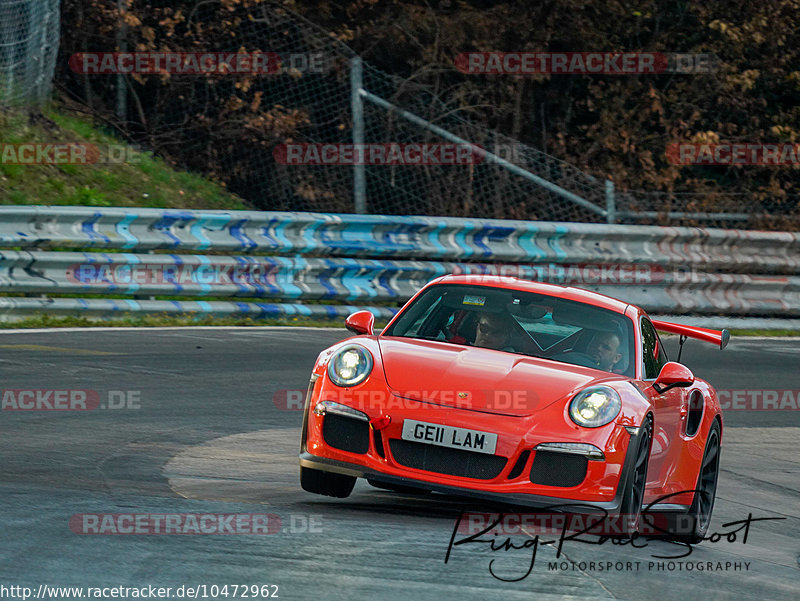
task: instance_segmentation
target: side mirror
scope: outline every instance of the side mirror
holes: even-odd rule
[[[692,385],[695,379],[693,373],[685,366],[676,362],[670,361],[663,366],[653,385],[657,392],[662,393],[675,387],[687,387]]]
[[[348,316],[345,321],[345,325],[348,330],[356,334],[364,334],[373,335],[374,315],[369,311],[363,310],[365,311],[359,311]]]

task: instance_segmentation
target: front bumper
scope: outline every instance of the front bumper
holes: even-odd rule
[[[300,466],[361,477],[388,484],[400,485],[518,505],[538,507],[571,506],[570,510],[580,512],[580,506],[614,512],[619,510],[626,481],[635,459],[627,452],[641,432],[633,434],[623,426],[613,423],[594,429],[581,428],[571,423],[561,404],[554,404],[533,416],[519,417],[492,414],[422,402],[384,403],[378,406],[348,402],[344,404],[366,414],[369,419],[390,415],[391,423],[379,432],[363,421],[363,428],[368,428],[368,437],[359,443],[357,453],[337,441],[333,447],[323,428],[325,416],[314,414],[313,409],[320,400],[335,400],[337,391],[324,375],[309,385],[303,421]],[[407,419],[498,433],[496,455],[506,460],[499,473],[474,477],[412,467],[397,460],[392,449],[402,442],[402,423]],[[536,445],[548,442],[568,442],[592,444],[603,451],[604,460],[586,460],[585,474],[578,483],[561,486],[536,483],[532,474],[537,456]],[[423,445],[435,453],[441,449],[432,445]]]
[[[303,467],[333,472],[356,477],[367,478],[381,483],[414,487],[423,490],[479,499],[505,504],[556,510],[568,510],[572,513],[590,513],[597,509],[602,509],[612,514],[620,510],[622,490],[610,501],[592,502],[583,502],[573,499],[538,495],[527,493],[500,493],[487,490],[478,490],[420,480],[371,471],[359,465],[312,455],[306,451],[300,454],[299,463]]]

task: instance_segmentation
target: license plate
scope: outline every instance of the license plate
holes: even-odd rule
[[[488,454],[495,454],[498,434],[478,431],[462,428],[429,423],[406,419],[403,425],[402,440],[421,442],[445,447],[466,450]]]

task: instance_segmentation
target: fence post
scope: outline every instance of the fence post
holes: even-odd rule
[[[0,63],[2,79],[0,79],[0,85],[4,85],[6,89],[5,92],[0,94],[0,99],[5,98],[10,105],[15,100],[13,96],[14,78],[14,68],[15,64],[14,57],[15,46],[12,41],[14,23],[9,19],[3,18],[0,22]]]
[[[616,211],[615,198],[614,185],[613,181],[606,179],[605,182],[606,214],[607,218],[607,223],[612,224],[616,223]]]
[[[41,31],[35,60],[37,69],[34,79],[33,90],[32,94],[37,102],[41,102],[45,100],[45,91],[51,80],[45,81],[45,77],[47,73],[47,65],[48,35],[50,32],[50,20],[52,17],[52,7],[47,3],[43,9],[44,13],[40,25]]]
[[[363,100],[360,94],[363,84],[363,65],[360,57],[353,57],[350,62],[351,70],[350,74],[351,92],[351,106],[353,118],[353,142],[356,146],[364,144],[364,123]],[[354,197],[354,211],[358,214],[366,214],[365,175],[365,165],[356,163],[353,167]],[[355,156],[361,156],[357,152]]]
[[[125,74],[119,73],[116,77],[116,111],[118,119],[123,122],[123,127],[127,127],[127,91],[125,78]],[[127,52],[127,26],[125,20],[126,5],[124,0],[117,0],[117,8],[120,14],[120,22],[117,31],[116,40],[118,48],[118,52],[123,53]]]

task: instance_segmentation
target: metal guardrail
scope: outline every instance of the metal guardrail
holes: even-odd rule
[[[310,305],[286,303],[264,303],[221,301],[174,301],[115,299],[35,298],[0,298],[0,321],[13,321],[45,314],[56,317],[79,316],[91,318],[110,319],[133,315],[153,314],[173,316],[195,316],[251,318],[255,320],[294,317],[321,320],[335,319],[342,320],[351,313],[362,310],[370,310],[378,319],[388,319],[394,314],[394,310],[381,307],[355,306]]]
[[[183,211],[159,209],[0,206],[0,247],[19,247],[27,249],[68,248],[129,250],[138,252],[154,250],[235,252],[244,254],[315,255],[363,258],[414,258],[525,263],[558,262],[645,263],[738,273],[776,273],[791,274],[800,272],[800,233],[730,230],[706,228],[460,219],[452,218],[310,213],[235,211]]]
[[[37,313],[113,316],[128,313],[186,313],[208,315],[339,317],[370,306],[377,317],[388,317],[425,282],[447,273],[498,274],[583,287],[626,299],[653,312],[800,317],[800,234],[791,233],[591,224],[447,219],[442,218],[315,214],[38,206],[34,207],[0,207],[0,249],[0,285],[0,293],[28,295],[0,298],[0,319],[9,321]],[[62,295],[98,296],[107,298],[56,298]],[[303,301],[323,301],[336,304],[307,304]],[[154,300],[156,295],[180,300]]]
[[[617,295],[653,311],[714,313],[727,312],[800,316],[800,276],[754,276],[746,274],[714,274],[692,271],[675,271],[630,264],[620,268],[597,264],[566,267],[558,264],[528,265],[394,260],[295,258],[259,256],[235,256],[155,254],[4,251],[0,253],[0,290],[16,293],[146,296],[270,299],[293,302],[308,300],[372,303],[405,301],[427,282],[446,273],[515,275],[527,279],[567,284],[576,277],[583,279],[582,286],[609,295]]]

